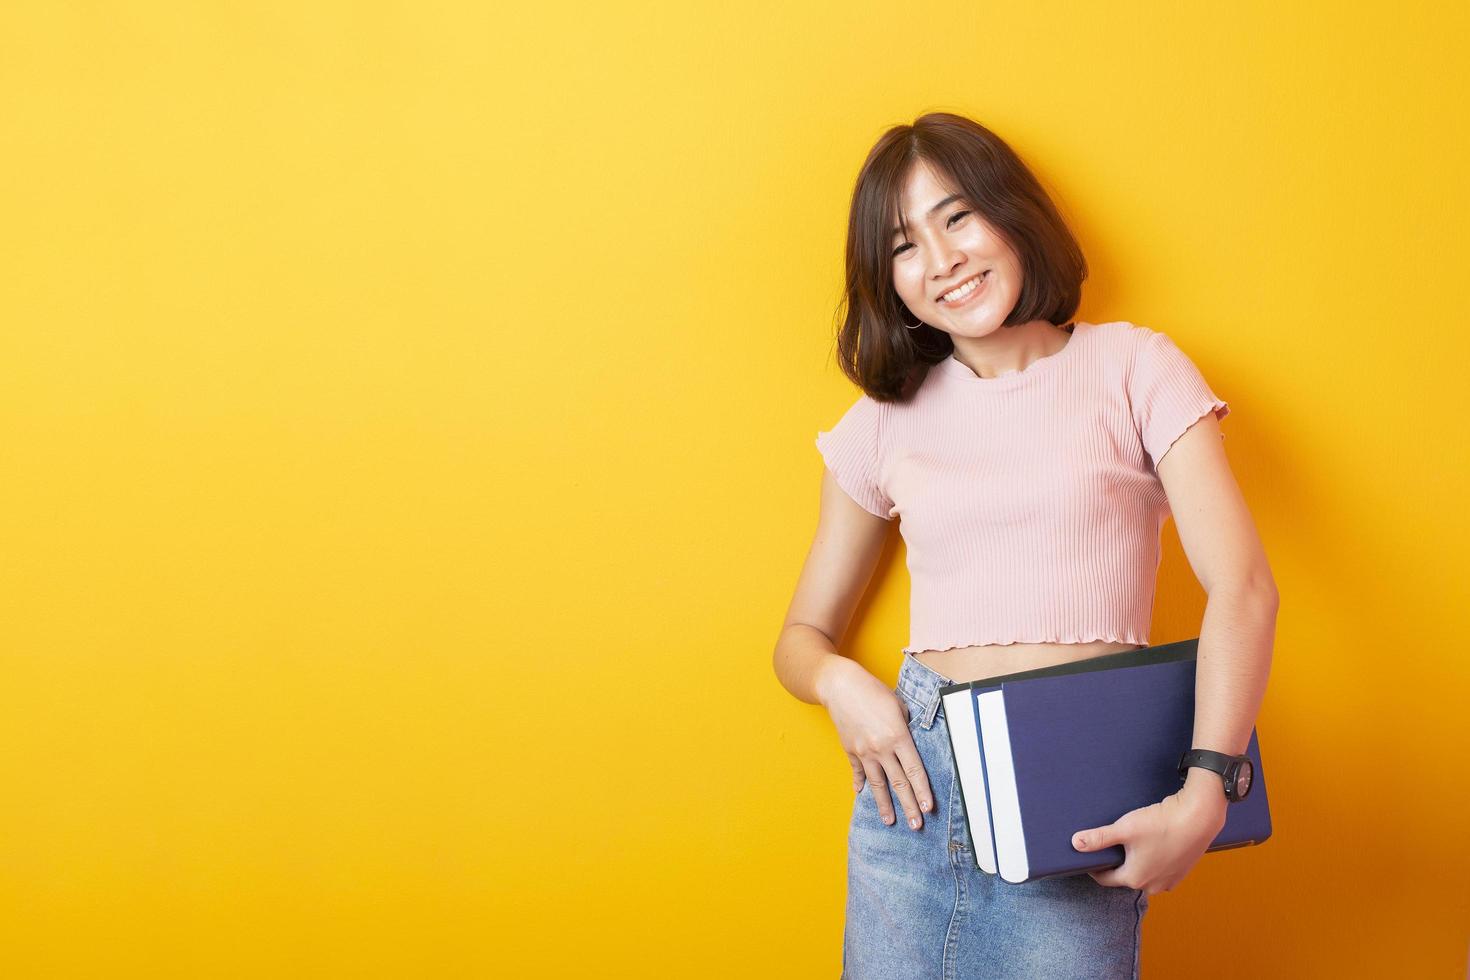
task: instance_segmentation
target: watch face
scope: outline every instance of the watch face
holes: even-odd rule
[[[1253,764],[1247,760],[1241,760],[1236,770],[1234,784],[1235,795],[1237,799],[1244,799],[1250,791],[1253,778]]]

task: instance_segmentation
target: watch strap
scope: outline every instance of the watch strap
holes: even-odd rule
[[[1249,755],[1238,756],[1207,749],[1193,748],[1182,754],[1178,768],[1182,785],[1187,779],[1189,769],[1195,767],[1204,768],[1221,776],[1223,793],[1230,802],[1237,802],[1242,798],[1239,787],[1233,785],[1229,774],[1233,766],[1238,769],[1238,761],[1243,760],[1250,765]]]

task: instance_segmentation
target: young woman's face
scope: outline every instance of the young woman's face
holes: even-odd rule
[[[955,197],[922,160],[912,170],[900,195],[899,206],[907,216],[908,234],[896,230],[892,237],[892,268],[895,289],[913,317],[947,333],[974,338],[993,333],[1014,309],[1021,289],[1021,271],[1016,255],[967,200]],[[890,227],[898,227],[896,214]]]

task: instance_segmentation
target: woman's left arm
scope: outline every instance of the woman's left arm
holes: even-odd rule
[[[1180,539],[1194,573],[1208,596],[1197,649],[1195,716],[1192,746],[1237,755],[1245,752],[1265,691],[1270,670],[1279,597],[1258,533],[1226,457],[1217,417],[1209,412],[1179,438],[1156,465],[1172,510]],[[1126,861],[1116,868],[1090,874],[1100,884],[1142,889],[1149,894],[1172,889],[1186,876],[1224,826],[1227,804],[1220,775],[1194,766],[1181,789],[1157,804],[1131,811],[1110,825],[1080,831],[1073,837],[1077,850],[1088,851],[1123,843]]]

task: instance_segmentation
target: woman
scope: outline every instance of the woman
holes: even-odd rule
[[[1191,565],[1210,596],[1198,645],[1195,747],[1243,754],[1268,675],[1278,598],[1261,543],[1224,454],[1219,423],[1230,410],[1166,334],[1133,324],[1072,322],[1087,269],[1082,252],[1038,182],[1003,140],[971,120],[939,112],[887,132],[871,152],[857,180],[847,234],[848,311],[837,342],[841,367],[864,392],[817,445],[825,461],[819,523],[774,654],[777,677],[798,699],[827,708],[852,766],[856,796],[849,836],[844,978],[1137,976],[1141,922],[1151,894],[1171,889],[1189,871],[1224,824],[1226,801],[1219,775],[1194,767],[1178,793],[1073,838],[1079,851],[1123,844],[1127,859],[1110,870],[1014,885],[977,870],[937,692],[940,686],[1148,646],[1162,523],[1173,512]],[[894,691],[836,649],[898,516],[912,576],[910,637]]]

